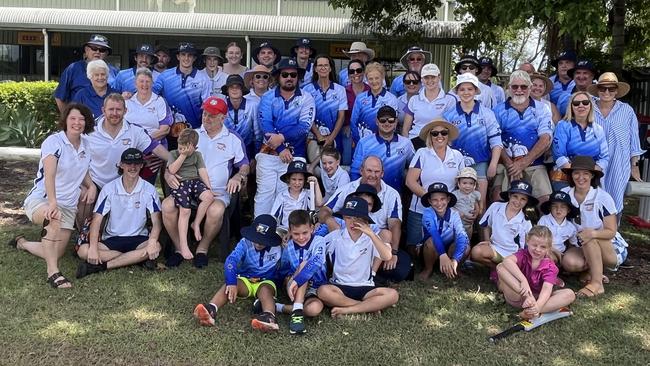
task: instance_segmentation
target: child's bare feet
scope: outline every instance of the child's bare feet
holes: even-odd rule
[[[193,255],[187,246],[183,247],[185,248],[181,248],[180,253],[183,258],[187,260],[193,259],[194,256]]]
[[[194,221],[191,225],[191,227],[194,233],[194,236],[197,241],[201,241],[202,237],[202,236],[200,229],[200,222]]]
[[[331,310],[331,317],[334,319],[338,319],[345,315],[349,313],[348,309],[345,307],[333,307]]]

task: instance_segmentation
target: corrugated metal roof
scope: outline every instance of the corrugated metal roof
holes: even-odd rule
[[[46,28],[53,31],[90,31],[120,33],[137,33],[179,35],[256,35],[263,34],[268,37],[307,36],[316,39],[357,39],[361,36],[372,38],[370,30],[354,27],[349,19],[340,18],[225,14],[173,13],[62,9],[22,8],[0,7],[0,29],[25,29]],[[435,39],[456,40],[461,38],[461,22],[451,22],[433,21],[426,23],[425,38]]]

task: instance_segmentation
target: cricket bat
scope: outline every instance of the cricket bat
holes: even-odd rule
[[[315,225],[317,222],[317,213],[315,203],[315,186],[316,182],[312,181],[310,182],[309,183],[309,211],[312,222]]]
[[[542,325],[555,320],[567,317],[573,314],[570,309],[566,308],[562,308],[558,310],[553,312],[543,314],[539,317],[535,319],[529,320],[524,320],[519,322],[513,326],[507,329],[502,332],[495,335],[488,337],[489,341],[494,343],[498,340],[502,339],[522,330],[527,332],[532,330]]]

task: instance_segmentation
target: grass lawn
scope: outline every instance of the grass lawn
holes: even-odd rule
[[[541,327],[529,333],[520,333],[495,344],[488,343],[487,337],[513,324],[517,312],[503,303],[484,271],[468,274],[455,281],[445,281],[438,274],[428,283],[411,282],[399,285],[400,300],[396,307],[384,311],[382,315],[354,316],[334,322],[327,312],[307,322],[308,335],[291,337],[288,333],[288,316],[279,316],[280,334],[260,334],[250,328],[250,300],[243,300],[219,310],[216,328],[199,327],[192,319],[192,310],[196,303],[206,301],[223,282],[223,266],[214,261],[204,270],[197,270],[185,263],[178,269],[152,273],[136,267],[113,271],[74,280],[77,260],[67,253],[61,261],[61,270],[73,281],[74,289],[54,291],[45,282],[45,267],[42,261],[2,244],[0,248],[0,340],[2,365],[115,364],[194,365],[303,364],[326,365],[358,364],[495,365],[646,365],[650,364],[650,287],[648,283],[648,236],[626,226],[624,232],[634,247],[646,249],[632,251],[635,267],[613,275],[604,295],[594,300],[581,300],[572,306],[575,315]],[[0,242],[4,243],[18,232],[26,232],[31,239],[37,237],[39,229],[21,219],[17,210],[35,170],[31,169],[22,179],[25,187],[18,190],[0,189]],[[578,289],[576,279],[568,279],[568,286]]]

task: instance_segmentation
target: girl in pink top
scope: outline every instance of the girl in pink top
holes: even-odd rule
[[[524,319],[532,319],[537,317],[542,313],[552,312],[570,304],[576,299],[573,291],[569,289],[552,290],[554,285],[564,286],[562,280],[558,278],[558,268],[548,255],[552,247],[552,234],[548,228],[543,226],[534,226],[526,236],[527,247],[518,251],[514,254],[506,257],[497,267],[498,278],[497,283],[499,288],[503,293],[507,302],[513,306],[524,310],[518,315]]]

